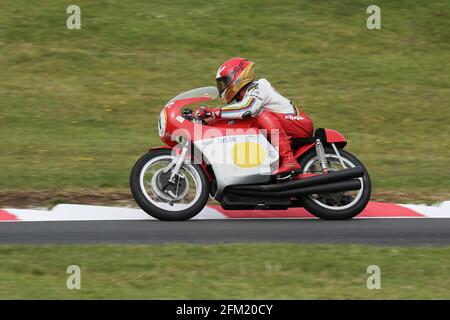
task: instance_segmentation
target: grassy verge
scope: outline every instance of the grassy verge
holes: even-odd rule
[[[107,246],[33,246],[26,245],[0,246],[0,299],[87,299],[91,298],[134,299],[179,299],[183,298],[196,299],[243,298],[268,299],[379,299],[383,298],[406,299],[450,299],[450,266],[448,262],[450,247],[387,247],[344,245],[245,244],[196,246],[190,245],[130,246],[111,245]],[[66,268],[70,265],[78,265],[81,269],[81,290],[67,290],[66,285]],[[366,271],[369,265],[378,265],[381,269],[381,290],[368,290],[366,284],[368,275]]]
[[[25,0],[2,1],[0,37],[0,190],[51,190],[127,188],[128,175],[135,160],[151,146],[159,143],[156,127],[156,118],[160,109],[171,96],[194,87],[213,85],[216,68],[226,59],[240,55],[256,61],[258,77],[267,77],[278,90],[305,108],[319,126],[335,128],[343,132],[349,140],[349,149],[365,163],[371,173],[376,189],[432,192],[448,192],[450,188],[450,171],[442,169],[450,157],[449,106],[450,38],[450,2],[408,1],[377,1],[382,10],[382,30],[370,31],[366,29],[366,7],[373,3],[367,0],[315,1],[284,0],[279,2],[265,0],[227,1],[174,0],[169,2],[137,0],[125,1],[113,0],[106,2],[78,1],[82,14],[82,29],[69,31],[65,25],[67,4],[54,0],[43,0],[32,6]]]

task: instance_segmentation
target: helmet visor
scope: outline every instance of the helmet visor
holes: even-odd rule
[[[226,88],[230,85],[232,81],[232,77],[230,76],[224,76],[216,79],[217,87],[219,91],[220,95],[222,95],[222,94]]]

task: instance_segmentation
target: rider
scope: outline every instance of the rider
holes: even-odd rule
[[[295,105],[289,100],[276,91],[266,79],[255,80],[254,63],[243,58],[233,58],[223,63],[219,68],[216,77],[217,86],[222,98],[226,101],[227,105],[221,108],[204,108],[197,111],[197,117],[204,118],[209,116],[213,119],[244,119],[255,116],[257,128],[266,129],[269,140],[271,136],[271,130],[278,129],[279,149],[280,161],[278,170],[274,174],[283,175],[299,170],[300,166],[293,154],[290,144],[290,137],[311,137],[313,133],[313,125],[311,119],[303,112],[299,112]]]

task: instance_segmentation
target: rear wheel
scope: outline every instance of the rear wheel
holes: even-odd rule
[[[180,169],[179,174],[175,176],[174,181],[170,181],[172,169],[165,170],[174,158],[170,149],[157,149],[149,152],[140,158],[136,163],[132,171],[130,178],[130,185],[131,191],[136,202],[146,213],[160,220],[169,220],[174,221],[187,220],[198,214],[206,205],[209,195],[208,180],[201,166],[187,162],[184,162]]]
[[[371,183],[369,175],[363,164],[353,155],[343,150],[339,151],[343,164],[332,148],[328,146],[325,149],[325,155],[329,171],[337,171],[358,166],[364,168],[364,176],[358,179],[361,181],[361,188],[358,190],[334,193],[318,194],[313,194],[306,196],[303,200],[303,206],[312,214],[322,219],[331,220],[344,220],[353,218],[361,212],[366,206],[370,199],[371,193]],[[315,150],[314,149],[298,160],[301,165],[304,173],[309,173],[318,174],[322,173],[320,163]]]

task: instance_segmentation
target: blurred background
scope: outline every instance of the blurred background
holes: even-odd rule
[[[366,9],[374,1],[352,0],[339,1],[257,0],[244,1],[190,0],[154,1],[68,1],[46,0],[35,2],[21,0],[2,0],[0,14],[0,190],[4,206],[22,194],[22,200],[44,191],[47,198],[56,193],[63,198],[72,194],[104,194],[105,198],[128,197],[128,177],[134,161],[150,147],[160,144],[156,121],[160,110],[169,99],[179,93],[195,87],[214,85],[216,70],[223,61],[235,56],[241,56],[256,62],[257,77],[266,77],[283,94],[299,105],[314,119],[316,127],[329,127],[342,131],[349,141],[348,149],[363,161],[373,178],[375,199],[403,202],[433,202],[450,199],[449,143],[450,139],[450,36],[449,1],[376,1],[381,8],[381,30],[368,30]],[[76,3],[81,9],[81,30],[68,30],[66,7]]]

